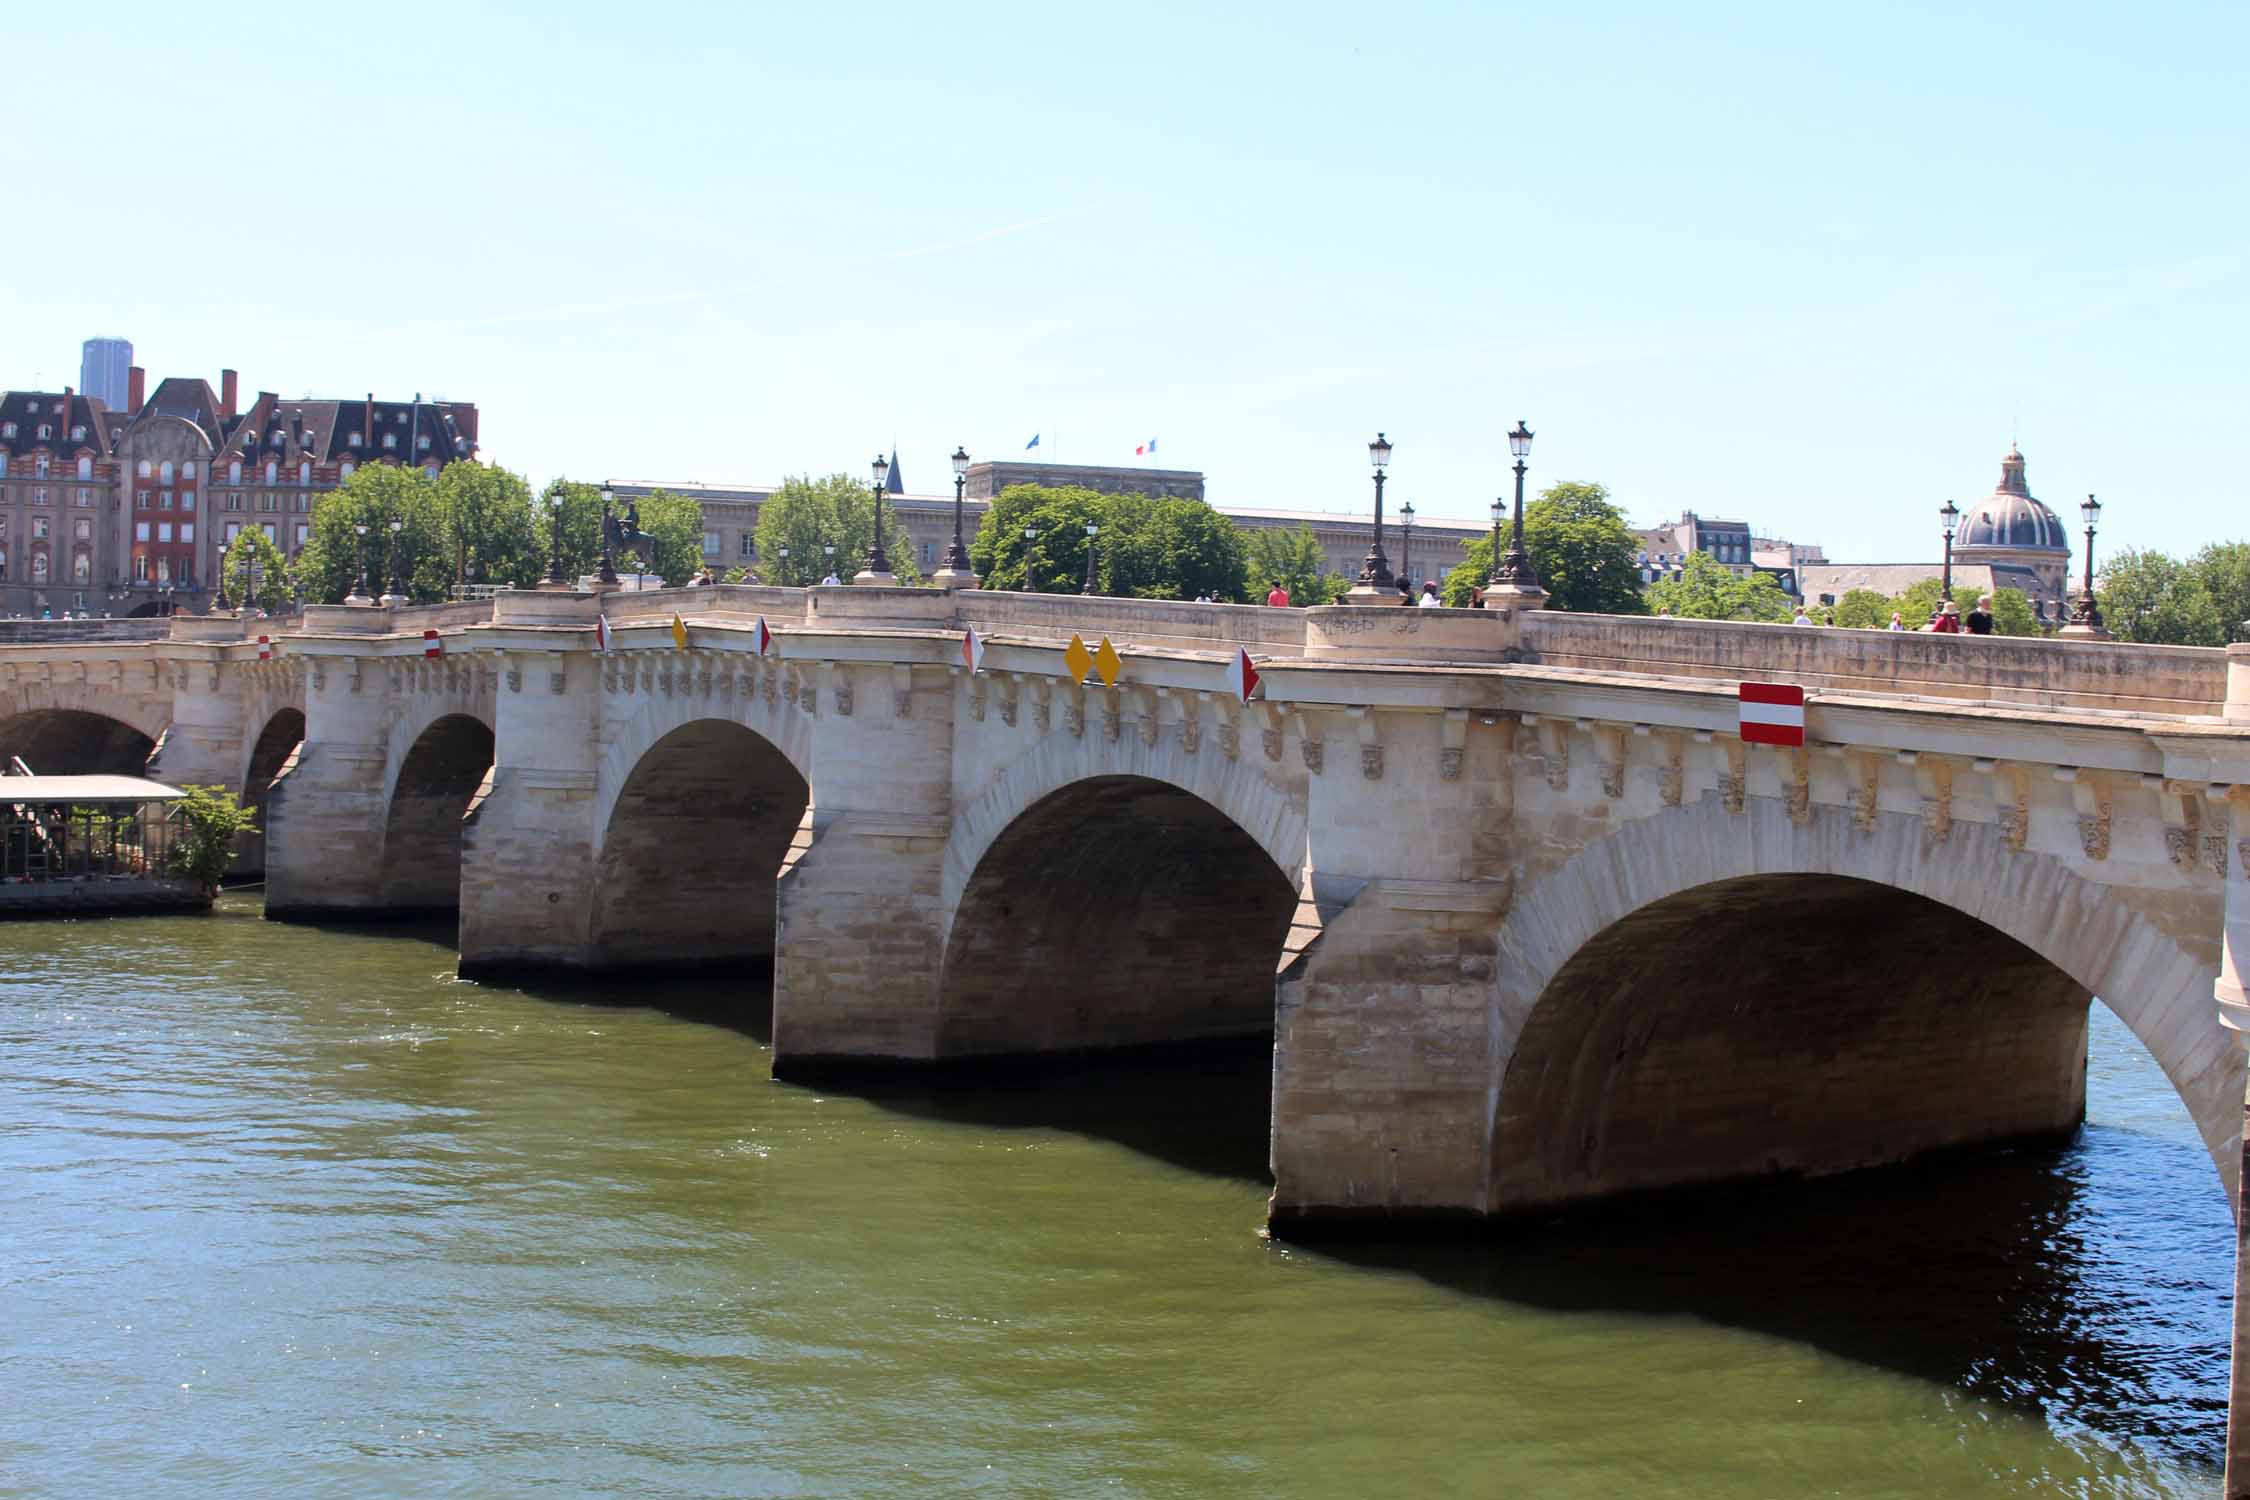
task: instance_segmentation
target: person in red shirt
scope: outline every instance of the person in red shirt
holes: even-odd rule
[[[1278,607],[1290,607],[1291,600],[1287,591],[1278,580],[1273,583],[1266,600],[1267,606]]]

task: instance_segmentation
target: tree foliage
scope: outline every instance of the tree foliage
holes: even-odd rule
[[[682,586],[704,566],[702,509],[699,500],[659,490],[636,501],[640,528],[650,538],[647,555],[639,559],[643,571],[659,575],[668,586]]]
[[[2100,572],[2097,589],[2104,625],[2119,639],[2140,643],[2209,646],[2226,644],[2230,631],[2195,561],[2181,561],[2158,551],[2128,548],[2114,554]]]
[[[369,595],[380,596],[400,583],[410,601],[423,604],[446,599],[457,582],[529,587],[543,576],[546,560],[545,536],[526,481],[510,471],[465,460],[446,465],[434,479],[417,467],[373,463],[359,469],[338,489],[315,500],[308,543],[300,551],[295,570],[296,592],[307,602],[339,604],[351,591],[359,572],[363,540],[354,527],[365,526],[364,547]]]
[[[2250,641],[2250,542],[2208,543],[2191,561],[2190,566],[2212,601],[2228,641]]]
[[[795,586],[817,585],[833,563],[836,575],[846,583],[861,569],[873,541],[873,506],[869,484],[839,472],[817,480],[807,475],[788,478],[761,504],[754,538],[759,560],[754,571],[765,583]],[[909,538],[898,525],[887,495],[883,499],[887,558],[901,585],[922,583]]]
[[[234,859],[236,840],[241,833],[254,831],[254,809],[242,805],[232,793],[219,786],[205,787],[190,785],[182,788],[184,795],[171,805],[178,824],[166,856],[168,873],[197,881],[207,895],[215,893]]]
[[[278,545],[257,526],[246,526],[222,554],[217,582],[220,606],[228,608],[247,607],[272,611],[282,608],[295,596],[296,582],[289,564]]]
[[[1635,615],[1649,612],[1640,578],[1635,541],[1622,511],[1612,502],[1604,485],[1564,480],[1549,487],[1524,507],[1524,546],[1541,586],[1549,592],[1547,607],[1566,611]],[[1463,561],[1446,574],[1443,599],[1450,607],[1466,607],[1494,572],[1496,548],[1490,533],[1467,544]]]
[[[1029,581],[1041,592],[1078,593],[1085,585],[1089,524],[1096,525],[1094,592],[1113,597],[1191,599],[1206,593],[1218,601],[1244,600],[1247,547],[1243,531],[1203,501],[1103,494],[1085,488],[1020,485],[1006,488],[988,507],[971,550],[972,562],[987,588],[1020,590]],[[1027,541],[1026,528],[1038,534]]]
[[[1278,581],[1287,591],[1293,604],[1304,606],[1335,604],[1352,585],[1344,576],[1327,570],[1325,554],[1310,527],[1302,524],[1294,528],[1245,528],[1245,562],[1248,590],[1254,596],[1268,590]]]
[[[1794,618],[1794,606],[1770,573],[1754,572],[1739,578],[1705,552],[1688,552],[1679,573],[1648,588],[1647,601],[1651,608],[1684,618],[1786,622]]]
[[[1895,605],[1891,597],[1877,590],[1860,588],[1847,591],[1833,608],[1834,624],[1840,628],[1867,629],[1887,629]]]

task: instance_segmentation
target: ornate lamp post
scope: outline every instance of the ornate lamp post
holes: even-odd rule
[[[852,581],[856,584],[863,583],[881,586],[893,585],[896,580],[891,570],[884,547],[883,528],[883,498],[889,472],[889,461],[879,453],[872,462],[873,541],[862,570]]]
[[[397,606],[407,602],[403,572],[403,520],[395,515],[387,523],[390,539],[389,547],[391,574],[389,592],[378,601],[387,606]]]
[[[777,547],[779,582],[786,584],[789,571],[790,548],[785,544]]]
[[[824,556],[825,568],[822,579],[824,585],[828,578],[835,576],[835,569],[834,558],[836,550],[835,546],[831,544],[824,544],[822,549]]]
[[[2084,639],[2111,639],[2110,634],[2103,625],[2094,588],[2094,539],[2101,510],[2099,501],[2090,493],[2080,508],[2085,527],[2086,547],[2082,591],[2071,607],[2069,622],[2057,633],[2062,636]]]
[[[1371,544],[1357,582],[1349,594],[1361,603],[1382,602],[1394,587],[1394,577],[1383,548],[1383,492],[1393,448],[1381,432],[1369,445],[1370,460],[1374,470],[1375,495]]]
[[[1520,420],[1508,436],[1515,478],[1513,517],[1510,545],[1490,576],[1487,597],[1501,605],[1535,609],[1543,606],[1549,596],[1540,584],[1524,546],[1523,531],[1523,497],[1528,455],[1534,435],[1525,422]],[[1496,529],[1495,548],[1497,553],[1498,540]]]
[[[1941,587],[1941,601],[1951,601],[1951,559],[1953,539],[1955,535],[1960,512],[1949,499],[1939,511],[1944,540],[1944,554]]]
[[[1084,585],[1082,591],[1082,596],[1092,596],[1095,591],[1096,561],[1096,540],[1099,528],[1096,523],[1089,522],[1084,525],[1087,539],[1087,561]]]
[[[1413,574],[1410,559],[1411,535],[1415,510],[1412,501],[1402,504],[1400,512],[1401,536],[1401,551],[1397,573],[1404,589],[1411,589]]]
[[[1025,579],[1021,591],[1036,592],[1036,567],[1033,545],[1041,534],[1036,527],[1025,527],[1022,533],[1024,541]]]
[[[260,569],[258,553],[252,549],[246,552],[245,563],[246,578],[243,608],[254,615],[258,607],[257,599]]]
[[[357,576],[351,593],[344,602],[349,605],[373,606],[374,601],[368,591],[367,568],[367,546],[366,539],[370,529],[365,523],[354,523],[352,527],[357,539],[358,559]]]
[[[951,458],[956,488],[953,516],[953,535],[942,565],[932,580],[945,588],[975,589],[979,582],[972,565],[963,537],[965,484],[971,461],[965,447],[958,446]]]

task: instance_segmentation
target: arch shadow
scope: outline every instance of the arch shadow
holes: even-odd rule
[[[775,944],[778,879],[809,838],[810,786],[786,754],[758,733],[733,720],[701,719],[678,726],[659,738],[634,762],[610,808],[596,859],[590,938],[591,961],[596,968],[737,965],[746,979],[768,978]]]
[[[383,839],[379,884],[381,910],[390,918],[458,912],[463,821],[494,765],[494,731],[481,718],[454,712],[437,717],[420,732],[401,761],[391,789]]]
[[[156,750],[156,739],[128,722],[95,711],[72,708],[36,708],[0,719],[0,768],[19,758],[35,773],[48,775],[107,774],[139,777],[147,774],[147,762]]]

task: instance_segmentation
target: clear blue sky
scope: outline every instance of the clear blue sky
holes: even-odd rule
[[[1936,506],[1988,493],[2014,431],[2036,490],[2070,520],[2089,489],[2108,505],[2104,542],[2182,548],[2250,533],[2242,451],[2250,144],[2242,80],[2250,28],[2243,6],[1778,6],[1374,7],[766,6],[563,4],[46,7],[7,31],[0,126],[17,163],[0,253],[0,384],[73,381],[83,336],[124,333],[155,376],[240,370],[247,388],[322,395],[440,393],[481,403],[487,456],[531,474],[753,481],[863,465],[895,439],[913,489],[940,490],[950,449],[1014,458],[1035,431],[1050,458],[1126,462],[1147,437],[1226,503],[1344,509],[1367,502],[1366,440],[1380,427],[1397,443],[1391,494],[1431,515],[1479,516],[1506,481],[1504,430],[1520,416],[1538,430],[1532,480],[1598,479],[1643,522],[1692,506],[1872,561],[1934,556]]]

